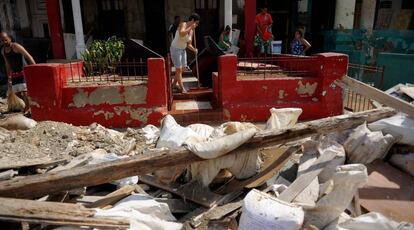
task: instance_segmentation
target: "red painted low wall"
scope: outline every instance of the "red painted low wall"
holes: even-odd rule
[[[160,58],[148,59],[148,79],[147,83],[122,84],[115,85],[102,83],[85,85],[75,84],[68,85],[67,80],[72,77],[83,77],[75,75],[82,75],[82,63],[70,64],[38,64],[25,67],[25,74],[27,82],[28,92],[31,102],[32,117],[36,120],[49,120],[66,122],[76,125],[87,125],[96,122],[107,127],[138,127],[147,124],[151,124],[158,125],[163,116],[168,113],[167,106],[167,102],[166,75],[164,59]]]
[[[313,70],[313,76],[273,78],[274,79],[237,80],[237,57],[233,55],[224,55],[219,58],[219,72],[213,74],[213,90],[216,103],[223,108],[224,120],[266,121],[270,114],[269,109],[273,107],[278,108],[295,107],[302,108],[303,112],[300,118],[301,120],[314,119],[342,114],[342,90],[332,83],[347,73],[348,58],[346,55],[333,53],[324,53],[316,55],[306,62],[301,62],[300,69],[306,69]]]

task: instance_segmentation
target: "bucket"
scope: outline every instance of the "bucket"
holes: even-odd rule
[[[282,41],[280,40],[276,40],[278,41],[272,41],[271,44],[271,50],[272,54],[281,54],[282,46]]]

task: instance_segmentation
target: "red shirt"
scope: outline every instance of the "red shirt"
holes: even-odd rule
[[[264,13],[258,13],[255,18],[255,22],[258,26],[260,30],[261,34],[263,34],[263,32],[267,31],[268,26],[269,26],[274,23],[273,22],[271,15],[267,13],[263,14]]]

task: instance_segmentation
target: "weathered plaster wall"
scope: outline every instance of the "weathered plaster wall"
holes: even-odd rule
[[[4,0],[5,1],[0,1],[0,28],[5,31],[11,32],[13,35],[17,35],[30,36],[31,32],[30,23],[28,15],[28,9],[25,0],[8,1]]]
[[[356,0],[336,0],[335,21],[335,28],[339,28],[340,27],[344,29],[352,29],[354,24],[354,16],[355,10]]]
[[[362,29],[366,29],[371,33],[374,27],[375,16],[376,10],[376,0],[363,0],[362,4],[361,15],[361,27]]]
[[[163,116],[167,115],[167,88],[166,75],[164,59],[160,58],[148,59],[148,81],[146,84],[124,85],[104,85],[72,86],[68,86],[66,82],[72,72],[76,72],[77,68],[82,69],[82,65],[56,64],[42,64],[32,65],[25,67],[29,95],[31,100],[32,117],[36,120],[48,120],[61,121],[78,125],[86,125],[96,122],[108,127],[135,127],[150,124],[158,125]],[[72,67],[76,69],[70,71]]]
[[[275,79],[245,80],[237,80],[237,60],[236,56],[230,55],[224,55],[219,58],[219,69],[218,74],[214,74],[213,79],[213,89],[215,100],[223,109],[224,119],[231,120],[265,121],[269,115],[269,109],[273,107],[278,108],[295,107],[304,109],[300,119],[314,119],[341,114],[342,112],[342,91],[338,87],[334,87],[333,81],[343,76],[347,70],[348,59],[346,55],[331,53],[326,53],[314,56],[310,61],[304,62],[309,67],[302,66],[301,69],[318,69],[316,76],[310,75],[307,77],[287,77]]]

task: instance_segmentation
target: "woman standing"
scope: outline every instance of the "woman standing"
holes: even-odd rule
[[[175,67],[175,77],[173,83],[173,87],[178,87],[182,93],[186,93],[188,91],[184,87],[182,80],[182,74],[184,69],[187,65],[187,61],[186,48],[190,49],[192,51],[197,55],[197,50],[192,44],[192,37],[195,29],[198,25],[200,20],[199,14],[193,13],[189,18],[188,22],[182,22],[180,23],[175,36],[171,44],[170,50],[171,56],[172,61]]]
[[[305,55],[305,53],[311,46],[309,42],[305,39],[303,38],[303,34],[302,30],[297,30],[295,33],[295,37],[291,44],[291,53],[295,55]]]
[[[230,33],[231,29],[229,25],[228,25],[224,28],[226,29],[222,32],[220,36],[218,45],[221,50],[226,51],[229,49],[230,49],[231,45],[232,45],[230,41]]]
[[[30,107],[28,98],[27,93],[27,88],[25,80],[23,71],[24,65],[23,58],[30,64],[35,64],[33,57],[28,53],[24,47],[17,43],[13,41],[12,36],[7,33],[3,32],[0,34],[0,38],[4,45],[4,47],[1,51],[6,65],[7,74],[12,85],[12,89],[16,94],[19,97],[24,100],[25,104],[25,113],[29,112]]]

